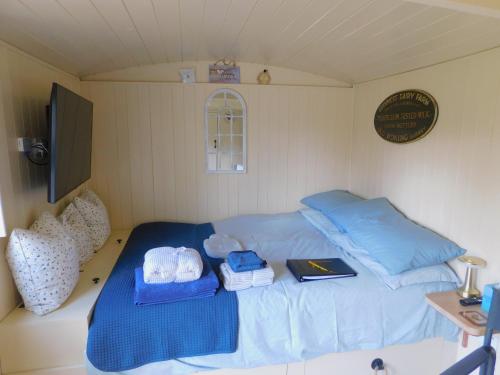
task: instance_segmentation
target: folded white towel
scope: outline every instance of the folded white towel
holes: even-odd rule
[[[190,248],[183,248],[178,248],[178,260],[176,276],[175,282],[186,282],[195,280],[199,279],[202,273],[203,269],[203,263],[199,252],[194,249]]]
[[[177,248],[169,247],[158,247],[150,250],[146,252],[143,268],[144,278],[144,283],[153,284],[175,282],[185,282],[199,279],[203,270],[203,263],[201,258],[199,252],[194,249],[182,247]]]
[[[220,267],[222,277],[225,289],[229,291],[234,291],[246,289],[253,287],[257,287],[271,285],[274,279],[274,272],[271,266],[268,263],[265,268],[257,270],[244,272],[234,272],[227,263],[223,263]]]
[[[252,286],[256,287],[269,285],[273,283],[274,277],[274,272],[272,268],[270,266],[266,265],[266,267],[260,270],[252,271]]]
[[[206,252],[210,257],[217,258],[226,258],[229,253],[233,251],[239,251],[243,250],[241,244],[235,239],[231,237],[226,234],[212,234],[209,238],[204,240],[204,247]]]

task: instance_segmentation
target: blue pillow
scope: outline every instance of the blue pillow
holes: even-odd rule
[[[405,271],[439,264],[464,254],[465,250],[434,232],[415,223],[408,219],[394,208],[387,199],[383,198],[362,201],[339,207],[324,214],[339,227],[346,232],[355,244],[363,248],[376,260],[385,267],[389,274],[395,275]]]
[[[343,190],[334,190],[330,191],[319,193],[303,198],[300,202],[305,205],[309,207],[317,210],[322,212],[326,212],[334,209],[340,206],[351,203],[356,202],[363,200],[363,199],[350,193],[350,192]]]
[[[405,218],[399,211],[398,212],[386,198],[376,198],[378,199],[361,200],[351,203],[349,208],[343,206],[344,210],[339,206],[333,209],[322,211],[339,229],[343,233],[347,232],[347,227],[343,225],[345,221],[348,226],[349,221],[355,221],[361,218],[365,220],[381,218],[385,218],[384,220],[389,221],[395,218]]]
[[[367,251],[353,243],[350,237],[346,234],[341,233],[337,226],[322,213],[314,209],[306,208],[299,212],[333,244],[343,249],[346,254],[356,259],[367,268],[371,271],[391,289],[395,290],[401,287],[417,284],[436,282],[449,282],[454,283],[458,286],[460,280],[452,269],[445,263],[406,271],[396,275],[389,275],[388,272],[379,262],[375,261]]]

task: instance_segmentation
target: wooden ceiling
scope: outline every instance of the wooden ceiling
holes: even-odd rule
[[[445,7],[449,0],[143,0],[0,0],[0,39],[66,71],[81,76],[135,66],[168,62],[214,60],[225,56],[241,61],[272,65],[301,70],[353,83],[390,75],[434,64],[500,46],[500,19],[497,12],[469,12],[463,7]]]

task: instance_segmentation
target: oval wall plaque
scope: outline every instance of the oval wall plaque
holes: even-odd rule
[[[375,114],[374,121],[375,129],[380,136],[387,141],[395,143],[409,143],[420,139],[427,135],[433,128],[438,118],[438,105],[434,98],[427,92],[420,90],[411,89],[398,92],[387,97],[379,106]]]

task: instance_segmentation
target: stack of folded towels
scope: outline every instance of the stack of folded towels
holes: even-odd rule
[[[273,283],[274,275],[273,269],[268,265],[266,261],[262,259],[253,251],[247,250],[249,251],[233,251],[228,254],[226,262],[220,265],[221,273],[225,289],[229,291],[234,291],[246,289],[252,287],[257,287],[269,285]]]
[[[176,248],[170,247],[159,247],[147,251],[144,257],[144,265],[135,269],[135,288],[134,301],[136,305],[144,305],[175,302],[197,298],[214,296],[219,286],[218,278],[207,261],[201,257],[197,250],[183,247]]]

